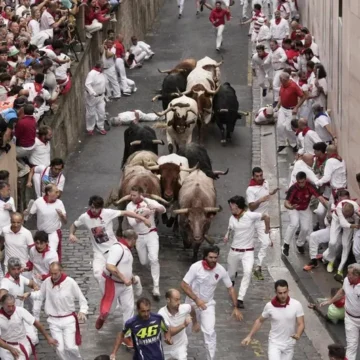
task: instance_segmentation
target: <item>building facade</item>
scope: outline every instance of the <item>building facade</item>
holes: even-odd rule
[[[321,61],[326,68],[329,91],[328,98],[328,109],[331,109],[331,114],[337,133],[340,154],[345,160],[347,165],[349,186],[352,196],[359,195],[359,191],[354,174],[360,172],[360,119],[360,82],[360,0],[298,0],[301,14],[301,23],[309,29],[319,47]]]

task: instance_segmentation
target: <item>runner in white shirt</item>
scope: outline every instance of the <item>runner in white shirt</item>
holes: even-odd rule
[[[265,107],[259,109],[256,115],[254,120],[256,125],[263,125],[274,124],[275,122],[274,117],[274,113],[272,105]]]
[[[270,318],[271,324],[271,329],[269,334],[268,357],[269,360],[293,360],[295,342],[300,339],[305,327],[304,316],[304,312],[301,303],[294,299],[289,297],[288,283],[284,280],[279,280],[275,282],[275,288],[276,296],[269,302],[265,306],[262,314],[255,322],[248,336],[242,341],[242,345],[248,345],[250,344],[255,333],[259,330],[266,319]]]
[[[10,196],[11,192],[10,185],[6,182],[0,182],[0,230],[4,227],[10,225],[11,223],[11,216],[10,218],[11,213],[16,211],[14,199]]]
[[[32,235],[30,231],[23,226],[23,218],[22,214],[18,213],[13,213],[11,216],[11,225],[7,226],[2,229],[2,235],[4,236],[5,244],[5,272],[7,272],[7,262],[11,257],[15,257],[20,259],[23,268],[24,268],[29,259],[29,249],[34,243]]]
[[[49,126],[45,125],[39,128],[38,132],[38,136],[35,140],[35,146],[29,158],[30,164],[34,166],[40,165],[49,166],[51,157],[51,150],[50,141],[52,138],[52,130]]]
[[[158,312],[164,319],[165,323],[169,327],[172,338],[172,343],[170,346],[163,340],[163,347],[165,360],[175,359],[173,360],[187,360],[187,352],[188,338],[185,330],[192,322],[192,331],[197,332],[201,329],[197,321],[195,309],[189,304],[181,304],[181,295],[179,291],[175,289],[169,289],[165,295],[167,305],[161,308]]]
[[[246,191],[246,198],[250,211],[262,214],[268,215],[268,211],[270,196],[276,194],[279,189],[277,188],[272,191],[269,190],[269,185],[267,181],[263,178],[263,170],[259,167],[255,167],[252,171],[253,176]],[[255,230],[258,239],[261,245],[258,255],[257,265],[255,269],[254,274],[259,280],[264,280],[261,268],[263,261],[266,256],[267,249],[271,242],[268,234],[265,233],[265,222],[261,221],[257,221],[255,224]]]
[[[296,175],[300,172],[304,172],[306,175],[308,181],[315,185],[315,184],[318,179],[312,167],[314,161],[314,157],[312,154],[306,153],[302,155],[299,155],[297,160],[295,161],[293,169],[290,176],[289,188],[297,182],[296,177]]]
[[[250,283],[252,270],[254,263],[254,237],[256,225],[256,222],[264,221],[264,235],[269,234],[270,226],[270,217],[264,213],[247,211],[246,203],[244,197],[240,196],[234,196],[228,200],[232,215],[229,220],[228,232],[225,234],[224,241],[226,244],[230,239],[232,241],[227,261],[228,263],[228,274],[233,282],[234,285],[235,279],[241,261],[243,270],[243,276],[240,287],[238,296],[237,305],[240,309],[245,307],[243,301]],[[258,225],[259,227],[263,227],[263,225]]]
[[[15,297],[16,301],[16,306],[20,307],[24,307],[24,301],[30,294],[25,292],[25,286],[26,286],[35,290],[39,290],[38,286],[37,286],[33,280],[30,280],[21,274],[23,266],[19,258],[11,257],[6,264],[8,271],[4,278],[1,282],[0,289],[0,300],[5,294],[9,293]],[[33,325],[25,324],[27,336],[29,336],[33,344],[36,345],[39,341],[36,330]]]
[[[37,229],[46,232],[49,236],[49,242],[50,248],[58,252],[60,262],[61,261],[62,245],[62,234],[61,230],[62,224],[66,224],[67,220],[66,215],[66,211],[63,202],[58,197],[58,190],[56,185],[50,184],[45,186],[45,196],[37,199],[33,204],[30,210],[30,215],[37,214]]]
[[[132,211],[149,219],[152,225],[149,230],[141,221],[134,219],[128,219],[130,226],[135,230],[138,235],[138,239],[136,244],[136,248],[139,258],[140,264],[145,265],[150,264],[151,273],[153,281],[153,289],[152,293],[155,300],[159,300],[160,294],[159,284],[160,272],[160,266],[158,258],[159,248],[159,239],[155,223],[155,213],[163,214],[167,211],[164,206],[154,200],[142,197],[144,192],[142,188],[134,185],[130,193],[131,201],[127,206],[125,210]]]
[[[285,19],[281,17],[281,12],[278,10],[276,10],[274,16],[274,20],[273,18],[270,22],[270,31],[272,39],[276,40],[279,46],[282,46],[282,42],[284,38],[289,37],[290,33],[289,22]]]
[[[221,279],[227,288],[233,304],[233,310],[232,314],[238,321],[242,320],[243,316],[237,307],[236,293],[229,276],[224,267],[217,263],[220,251],[218,246],[210,246],[203,249],[203,260],[193,264],[182,280],[181,287],[187,296],[185,302],[195,307],[197,318],[204,336],[204,340],[207,360],[215,360],[216,346],[215,317],[215,306],[214,293],[219,282]]]
[[[323,142],[327,143],[328,144],[332,142],[336,143],[337,145],[336,135],[331,126],[331,119],[328,113],[324,111],[323,107],[322,106],[318,104],[313,104],[312,108],[314,115],[314,122],[315,130]]]
[[[42,301],[45,300],[45,312],[48,316],[47,320],[51,334],[58,343],[56,350],[57,356],[62,360],[82,360],[79,350],[81,343],[81,338],[79,321],[85,321],[88,310],[88,304],[79,286],[74,279],[67,276],[62,270],[60,263],[55,262],[50,265],[50,275],[43,283],[40,290],[31,293],[31,298]],[[75,300],[79,301],[79,312],[76,314]]]
[[[79,241],[75,235],[77,228],[83,226],[89,231],[94,254],[93,261],[93,273],[96,280],[101,284],[102,274],[106,264],[107,253],[113,244],[118,242],[113,230],[113,219],[124,216],[136,218],[143,222],[148,227],[152,226],[149,220],[142,216],[129,211],[124,211],[108,209],[104,209],[104,199],[96,195],[95,195],[90,197],[88,205],[89,205],[89,209],[84,213],[71,225],[70,230],[69,241],[73,243]]]
[[[257,75],[257,80],[258,86],[262,88],[262,95],[264,98],[267,94],[267,88],[265,84],[265,80],[267,76],[269,84],[270,90],[272,87],[272,81],[273,75],[271,59],[271,54],[265,51],[264,45],[256,45],[256,53],[252,57],[251,62],[253,71],[253,75]]]

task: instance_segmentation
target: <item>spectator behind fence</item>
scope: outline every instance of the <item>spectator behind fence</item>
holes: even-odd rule
[[[91,34],[98,31],[102,29],[103,25],[102,24],[110,19],[109,17],[104,17],[104,16],[101,12],[101,10],[96,0],[88,0],[87,5],[87,7],[85,11],[85,21],[86,37],[91,39],[92,35]]]

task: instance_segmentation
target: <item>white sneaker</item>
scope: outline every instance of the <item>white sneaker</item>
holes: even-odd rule
[[[135,296],[139,297],[140,295],[141,297],[142,291],[142,286],[141,282],[140,277],[136,275],[137,276],[134,276],[135,283],[133,285],[134,292]]]
[[[152,294],[155,299],[155,300],[159,300],[160,298],[160,292],[159,287],[154,287],[152,293]]]
[[[137,92],[137,88],[136,86],[133,90],[133,93]]]
[[[90,39],[92,38],[92,37],[91,33],[87,32],[86,33],[86,37]]]
[[[130,91],[128,92],[123,92],[122,94],[125,96],[131,96],[131,92]]]

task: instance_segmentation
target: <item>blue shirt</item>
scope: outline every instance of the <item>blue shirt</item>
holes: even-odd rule
[[[168,329],[162,316],[154,313],[150,313],[150,318],[147,320],[143,320],[136,316],[128,320],[125,324],[123,331],[124,334],[131,332],[133,342],[135,351],[133,359],[136,360],[164,360],[164,356],[161,339],[161,331],[167,332]]]

